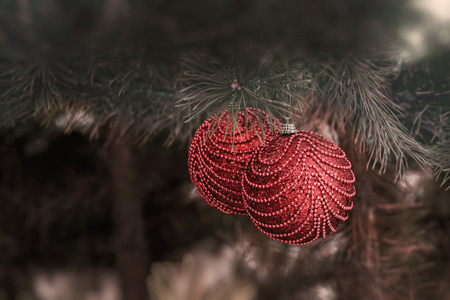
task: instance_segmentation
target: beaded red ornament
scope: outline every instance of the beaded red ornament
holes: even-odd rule
[[[290,244],[300,245],[310,243],[320,237],[325,238],[331,231],[335,231],[339,224],[348,218],[347,212],[353,208],[352,198],[355,194],[354,182],[355,178],[351,169],[351,165],[342,149],[329,140],[318,134],[306,131],[299,131],[298,133],[278,136],[257,150],[249,162],[242,181],[244,202],[248,213],[256,226],[264,233],[274,239]]]
[[[229,122],[230,114],[228,111],[220,117],[217,128],[211,136],[206,139],[207,134],[209,134],[212,125],[217,117],[214,116],[205,121],[196,132],[191,142],[188,160],[189,171],[192,182],[196,185],[199,195],[207,201],[207,203],[217,208],[225,213],[247,214],[242,199],[241,184],[242,174],[249,160],[257,146],[261,144],[260,136],[261,132],[255,112],[253,108],[247,108],[247,119],[243,111],[238,113],[237,125],[235,129],[234,142],[230,133],[231,122]],[[276,135],[271,130],[271,125],[267,122],[263,121],[264,139],[266,143]],[[255,128],[258,132],[259,136],[255,133]]]

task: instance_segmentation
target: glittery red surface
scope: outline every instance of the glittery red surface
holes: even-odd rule
[[[312,242],[320,237],[324,238],[340,224],[348,218],[347,212],[353,208],[352,198],[355,194],[354,182],[355,178],[351,169],[351,165],[342,149],[332,142],[318,134],[306,131],[301,131],[291,135],[281,135],[268,142],[266,146],[259,148],[249,162],[242,181],[244,200],[248,213],[257,227],[271,238],[290,244],[300,245]]]
[[[196,132],[192,140],[190,148],[188,161],[189,171],[192,182],[196,185],[199,195],[203,198],[211,205],[226,213],[247,214],[242,200],[241,185],[242,174],[245,169],[247,163],[257,147],[261,144],[260,138],[255,134],[254,128],[260,133],[259,125],[252,108],[247,108],[248,117],[246,126],[246,119],[243,112],[239,113],[238,123],[233,148],[228,121],[230,116],[227,112],[220,120],[220,125],[211,137],[204,142],[210,126],[214,119],[214,116],[205,121]],[[264,123],[265,141],[266,143],[275,136],[270,129],[269,123]]]

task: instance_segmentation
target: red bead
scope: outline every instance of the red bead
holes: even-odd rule
[[[342,149],[332,142],[319,134],[306,131],[301,131],[295,134],[278,136],[267,143],[264,147],[260,147],[251,158],[243,175],[242,184],[244,202],[248,213],[256,226],[264,233],[274,239],[290,244],[300,245],[310,243],[320,237],[324,238],[348,218],[348,212],[353,206],[352,198],[356,192],[353,184],[355,180],[351,165]]]
[[[230,116],[228,110],[219,120],[218,127],[210,137],[206,139],[206,135],[210,133],[210,126],[215,123],[217,116],[214,116],[205,121],[196,132],[191,142],[188,161],[189,171],[192,182],[196,185],[199,195],[207,201],[207,203],[217,208],[225,213],[247,214],[242,199],[241,182],[243,172],[248,162],[255,150],[261,143],[260,137],[254,132],[255,128],[261,137],[261,132],[255,112],[253,108],[247,108],[247,119],[244,112],[239,112],[234,141],[232,143],[232,137],[230,133],[231,122],[229,122]],[[264,131],[265,135],[264,140],[266,143],[275,136],[268,122],[263,121]]]

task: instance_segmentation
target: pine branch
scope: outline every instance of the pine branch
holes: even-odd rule
[[[375,168],[379,165],[379,173],[384,173],[389,162],[393,159],[396,165],[397,179],[403,175],[408,165],[407,158],[412,157],[421,167],[430,162],[426,158],[429,150],[415,140],[397,118],[397,114],[401,112],[401,108],[388,98],[386,79],[387,72],[382,67],[387,63],[383,61],[364,56],[353,54],[349,54],[329,63],[320,75],[318,81],[322,82],[321,89],[330,101],[344,111],[344,119],[340,122],[355,122],[354,138],[363,150],[367,144],[369,153],[369,159],[367,167]]]
[[[16,120],[31,114],[36,110],[45,109],[49,109],[60,105],[63,97],[63,91],[68,87],[69,81],[65,79],[70,78],[69,72],[60,65],[50,65],[44,62],[43,63],[29,62],[25,58],[22,60],[14,60],[6,62],[0,67],[0,82],[1,86],[0,105],[0,116],[2,123],[12,125]]]
[[[266,119],[271,124],[277,124],[276,117],[283,117],[286,124],[293,115],[301,116],[304,95],[311,87],[312,79],[307,69],[297,62],[290,65],[272,61],[264,63],[254,63],[250,62],[240,64],[235,61],[230,63],[224,63],[207,56],[193,55],[184,57],[183,64],[185,70],[183,80],[187,86],[179,92],[188,94],[176,103],[183,110],[191,109],[190,113],[186,114],[186,123],[205,115],[220,115],[232,104],[246,111],[246,107],[253,107],[260,110],[256,117],[261,121]],[[231,109],[232,123],[236,122],[239,109]],[[261,131],[263,122],[259,122]]]
[[[59,117],[64,116],[71,119],[64,124],[64,132],[75,130],[81,131],[93,139],[100,138],[103,126],[111,127],[111,132],[120,132],[114,135],[115,142],[119,143],[129,135],[133,136],[133,141],[137,144],[144,144],[153,136],[163,133],[167,133],[166,144],[170,145],[178,140],[184,142],[189,141],[195,126],[199,126],[197,122],[185,125],[183,121],[183,114],[180,109],[174,108],[175,103],[183,96],[175,92],[164,90],[153,90],[147,91],[127,89],[127,93],[119,94],[123,87],[119,85],[111,86],[86,82],[79,89],[80,95],[66,99],[63,106],[55,107],[51,110],[34,114],[39,119],[43,119],[42,123],[47,126],[52,125]],[[81,126],[77,126],[81,118],[86,119]]]
[[[110,122],[112,126],[120,126],[121,136],[128,134],[135,136],[136,143],[145,143],[151,136],[168,130],[167,144],[171,144],[177,139],[184,141],[189,140],[194,124],[183,126],[182,116],[179,109],[174,108],[175,102],[183,97],[175,91],[159,88],[165,84],[158,78],[165,78],[171,81],[173,76],[160,75],[163,72],[169,73],[163,65],[158,68],[145,64],[141,56],[124,62],[135,62],[127,66],[116,64],[112,67],[108,64],[103,65],[97,62],[95,70],[91,72],[92,76],[87,72],[90,66],[83,59],[84,52],[71,57],[72,53],[58,56],[18,47],[4,47],[1,52],[1,59],[5,62],[0,65],[0,125],[11,126],[25,119],[34,118],[45,125],[50,125],[64,113],[68,119],[64,129],[66,133],[74,129],[83,131],[92,138],[99,136],[99,129]],[[90,121],[78,127],[80,114]],[[101,57],[105,60],[118,59]]]

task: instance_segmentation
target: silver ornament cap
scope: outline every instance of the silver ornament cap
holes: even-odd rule
[[[284,135],[293,134],[297,133],[298,131],[295,126],[294,124],[282,124],[280,131],[280,134]]]

